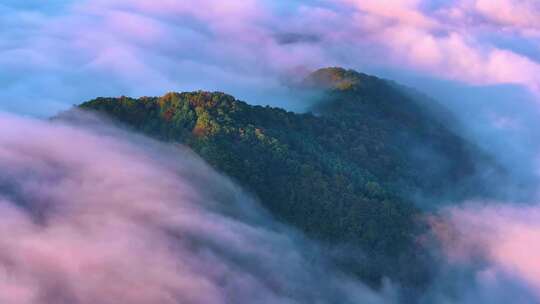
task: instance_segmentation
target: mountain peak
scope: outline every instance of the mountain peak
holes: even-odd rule
[[[361,73],[351,69],[347,69],[340,67],[329,67],[316,70],[306,77],[304,84],[311,87],[326,89],[348,90],[358,86],[362,86],[376,81],[380,81],[380,79],[376,77]]]

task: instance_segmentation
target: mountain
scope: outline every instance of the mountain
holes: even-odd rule
[[[132,129],[163,141],[186,144],[218,170],[230,176],[260,199],[261,203],[279,219],[298,228],[309,236],[327,244],[335,253],[336,261],[349,271],[376,285],[385,275],[412,286],[421,286],[428,280],[430,269],[425,256],[417,244],[417,238],[424,230],[418,219],[423,213],[415,201],[430,202],[485,194],[485,190],[481,188],[484,168],[496,170],[496,165],[482,152],[457,134],[451,126],[453,120],[442,107],[432,104],[410,90],[383,79],[340,68],[320,69],[309,76],[298,87],[311,93],[313,108],[309,113],[294,113],[279,108],[251,105],[224,93],[197,92],[169,93],[161,97],[121,98],[98,98],[81,104],[78,108],[104,114]]]
[[[339,136],[352,147],[351,151],[352,161],[361,164],[380,179],[392,184],[391,188],[412,199],[417,203],[439,204],[448,201],[461,200],[468,197],[493,195],[489,186],[490,177],[504,175],[503,169],[489,156],[472,143],[462,137],[463,131],[457,119],[446,109],[435,101],[411,89],[387,80],[341,68],[325,68],[312,73],[304,82],[304,86],[318,92],[313,112],[320,114],[330,120],[341,123]],[[368,148],[367,153],[357,152]]]

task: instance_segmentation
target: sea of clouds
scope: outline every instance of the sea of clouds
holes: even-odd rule
[[[374,293],[361,283],[341,274],[319,255],[317,247],[293,230],[277,222],[260,207],[256,201],[228,179],[214,171],[185,147],[169,146],[110,127],[89,128],[80,123],[70,124],[0,115],[0,254],[0,302],[8,304],[161,303],[281,303],[384,303],[394,295]]]
[[[333,265],[316,242],[307,239],[299,232],[275,220],[249,195],[227,178],[217,173],[185,147],[160,143],[116,128],[101,120],[85,114],[76,119],[46,121],[1,114],[0,119],[0,235],[0,301],[7,304],[98,303],[363,303],[383,304],[403,303],[398,282],[385,281],[381,289],[373,290]],[[429,219],[430,233],[418,241],[434,255],[434,281],[415,297],[414,303],[535,303],[540,301],[540,264],[537,258],[540,241],[540,207],[533,204],[470,202],[438,210]]]

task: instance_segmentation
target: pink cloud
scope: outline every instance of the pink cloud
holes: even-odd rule
[[[540,31],[540,5],[538,1],[532,0],[476,0],[472,1],[464,1],[467,6],[474,12],[494,23],[510,29],[514,28],[524,31]]]
[[[468,205],[462,208],[457,207],[448,209],[443,215],[446,220],[445,224],[437,224],[435,230],[443,244],[446,253],[453,262],[466,263],[479,258],[484,259],[487,263],[479,275],[482,280],[497,280],[498,274],[505,274],[521,281],[530,286],[540,301],[540,261],[537,256],[540,251],[540,208],[536,206],[524,206],[508,204],[497,204],[493,205]]]
[[[475,36],[474,27],[470,28],[462,27],[452,20],[455,16],[455,10],[452,16],[452,10],[470,8],[457,3],[451,7],[432,12],[424,12],[420,6],[427,1],[393,1],[391,6],[375,1],[350,1],[346,0],[342,2],[348,3],[357,10],[353,19],[357,28],[348,33],[350,39],[356,41],[361,45],[369,43],[378,45],[383,51],[391,56],[392,61],[390,65],[401,65],[406,64],[409,68],[424,71],[443,78],[447,78],[479,85],[504,84],[515,84],[524,86],[536,93],[540,92],[540,82],[537,76],[540,72],[540,64],[532,59],[507,49],[502,49],[479,40]],[[370,32],[367,40],[361,33]]]
[[[484,37],[503,33],[530,41],[536,25],[537,5],[530,1],[495,1],[469,0],[452,1],[436,8],[429,8],[429,0],[399,0],[385,1],[331,0],[323,2],[275,2],[266,0],[230,1],[206,0],[173,0],[157,1],[127,0],[68,2],[61,14],[47,15],[4,12],[0,40],[11,42],[0,47],[4,60],[0,59],[0,68],[6,71],[8,87],[0,95],[7,101],[18,95],[19,99],[32,100],[35,96],[71,103],[101,95],[158,95],[170,90],[194,90],[201,89],[225,91],[246,99],[252,95],[243,92],[264,91],[263,97],[270,91],[284,89],[279,80],[286,78],[291,71],[308,70],[331,65],[341,65],[358,69],[370,68],[405,69],[434,77],[478,85],[516,84],[538,93],[539,54],[522,52],[498,45]],[[18,31],[15,36],[9,29]]]
[[[104,122],[91,118],[97,125],[86,126],[26,119],[0,115],[0,209],[3,219],[0,223],[0,300],[6,304],[70,303],[76,304],[223,303],[285,303],[308,302],[315,298],[323,303],[333,303],[337,296],[346,303],[366,302],[377,304],[385,303],[383,296],[371,291],[359,282],[341,275],[335,269],[309,262],[304,254],[304,245],[311,249],[315,246],[295,232],[274,221],[257,203],[226,178],[216,173],[186,148],[169,146],[106,126]]]
[[[387,1],[367,0],[337,0],[339,1],[353,5],[366,14],[384,18],[403,24],[420,28],[432,28],[437,26],[437,22],[428,16],[427,16],[420,11],[420,6],[423,1],[421,0],[391,0]]]
[[[194,18],[212,27],[217,31],[231,30],[245,27],[249,24],[266,17],[268,13],[268,8],[266,8],[263,1],[255,0],[248,0],[240,2],[232,1],[206,0],[189,0],[185,1],[171,0],[167,0],[155,2],[140,0],[121,0],[105,1],[99,0],[84,3],[77,7],[79,10],[84,11],[90,9],[97,13],[101,13],[108,10],[122,10],[133,11],[154,16],[159,16],[167,18],[174,18],[176,22],[181,23],[182,18]]]

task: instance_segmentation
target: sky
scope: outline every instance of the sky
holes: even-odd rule
[[[396,80],[419,89],[448,102],[474,97],[483,88],[501,87],[512,98],[535,103],[540,93],[540,2],[533,0],[300,0],[282,1],[260,0],[227,1],[217,0],[76,0],[27,1],[7,0],[0,3],[0,110],[36,116],[52,115],[73,105],[98,96],[149,96],[162,95],[168,91],[213,90],[223,91],[254,104],[268,104],[297,109],[294,99],[289,96],[286,85],[291,80],[317,68],[338,65]],[[498,94],[479,97],[485,100],[501,98]]]

